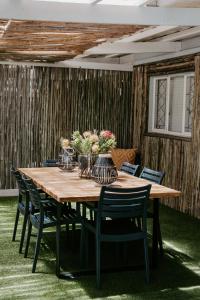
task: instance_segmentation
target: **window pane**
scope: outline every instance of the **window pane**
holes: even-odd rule
[[[194,93],[194,76],[189,76],[187,77],[186,86],[186,93],[185,116],[185,132],[191,132],[192,128],[192,109]]]
[[[170,80],[170,90],[169,109],[169,118],[168,129],[169,131],[178,132],[182,132],[182,128],[183,108],[183,101],[184,81],[184,77],[182,76],[178,76],[176,77],[172,77]]]
[[[155,96],[155,121],[154,128],[161,129],[165,129],[166,108],[167,89],[167,79],[158,79],[157,81],[156,79]]]

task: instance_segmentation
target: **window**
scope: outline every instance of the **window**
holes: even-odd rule
[[[182,74],[175,74],[166,76],[152,77],[150,79],[149,107],[149,121],[148,126],[149,132],[154,132],[173,135],[190,137],[192,129],[192,109],[194,93],[194,73],[186,73]]]

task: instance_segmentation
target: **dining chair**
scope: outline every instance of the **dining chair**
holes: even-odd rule
[[[164,180],[165,173],[161,171],[157,171],[144,167],[139,177],[150,181],[158,184],[162,184],[163,178]],[[147,217],[150,218],[154,219],[154,221],[157,225],[157,227],[158,241],[160,249],[160,253],[163,254],[163,244],[162,237],[161,233],[159,216],[158,211],[155,215],[155,212],[153,212],[147,211]],[[159,201],[156,201],[156,199],[154,199],[158,207],[155,209],[159,210]],[[155,218],[159,218],[157,219],[155,221]]]
[[[101,282],[100,274],[101,276],[101,242],[127,242],[135,240],[143,240],[144,249],[146,282],[149,282],[149,261],[148,256],[147,233],[146,215],[147,211],[147,201],[150,193],[151,185],[134,188],[116,188],[103,186],[100,193],[100,197],[96,207],[93,208],[95,218],[94,222],[85,218],[82,219],[81,244],[81,265],[84,266],[84,261],[88,259],[87,256],[88,252],[87,248],[88,240],[88,231],[92,232],[95,236],[96,252],[96,280],[97,288],[100,288]],[[133,221],[131,220],[137,217],[142,218],[142,224],[141,228],[137,227]],[[119,221],[118,226],[112,225]]]
[[[41,198],[40,194],[31,179],[24,178],[24,180],[26,187],[29,192],[30,202],[31,200],[31,209],[28,218],[28,230],[25,250],[24,257],[27,257],[29,248],[30,240],[32,229],[32,227],[36,228],[37,232],[37,236],[36,240],[34,256],[32,268],[32,273],[35,273],[38,258],[40,249],[41,240],[43,236],[43,231],[48,228],[56,226],[58,221],[57,216],[57,211],[56,206],[54,210],[50,209],[47,204],[47,200]],[[59,222],[60,225],[72,224],[78,220],[80,224],[80,218],[76,210],[69,208],[68,205],[62,205],[62,213]],[[54,201],[56,205],[56,200],[54,200]]]
[[[131,175],[136,176],[138,174],[139,168],[141,166],[137,165],[134,165],[127,162],[124,162],[121,167],[120,170],[121,171],[122,171]]]
[[[23,217],[23,221],[21,234],[19,250],[19,253],[23,253],[22,252],[24,241],[28,217],[30,210],[30,206],[29,193],[27,189],[21,173],[12,166],[10,170],[12,175],[15,177],[18,186],[19,192],[17,207],[13,232],[12,239],[12,241],[15,241],[16,237],[17,229],[19,221],[20,213]],[[45,199],[48,206],[50,208],[55,205],[53,205],[51,201],[50,203],[50,198],[46,196],[44,192],[40,189],[37,189],[37,190],[42,198]]]
[[[58,165],[58,160],[54,159],[46,159],[48,160],[44,160],[42,163],[42,166],[45,167],[57,167]]]
[[[15,241],[16,237],[16,235],[19,219],[20,214],[24,217],[23,220],[22,230],[21,235],[20,241],[19,252],[20,254],[22,252],[23,244],[25,235],[26,227],[29,211],[29,195],[26,188],[25,184],[19,171],[18,171],[13,167],[11,167],[11,173],[15,178],[16,179],[19,191],[17,208],[16,212],[14,228],[13,232],[12,241]]]

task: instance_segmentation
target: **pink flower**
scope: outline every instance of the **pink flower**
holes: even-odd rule
[[[100,132],[100,136],[106,139],[111,139],[115,138],[112,132],[108,130],[104,130],[106,131],[102,131]]]

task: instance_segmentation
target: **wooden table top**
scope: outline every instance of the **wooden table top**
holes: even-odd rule
[[[40,168],[19,168],[18,170],[25,175],[33,180],[36,185],[59,202],[75,202],[94,201],[98,201],[100,193],[100,187],[92,180],[85,179],[79,177],[77,169],[72,172],[63,171],[56,167],[42,167]],[[181,192],[173,189],[168,188],[164,186],[153,183],[147,180],[143,179],[127,174],[123,172],[118,172],[118,179],[113,185],[118,187],[122,187],[126,188],[143,186],[148,184],[152,184],[150,195],[151,198],[177,197],[181,195]]]

